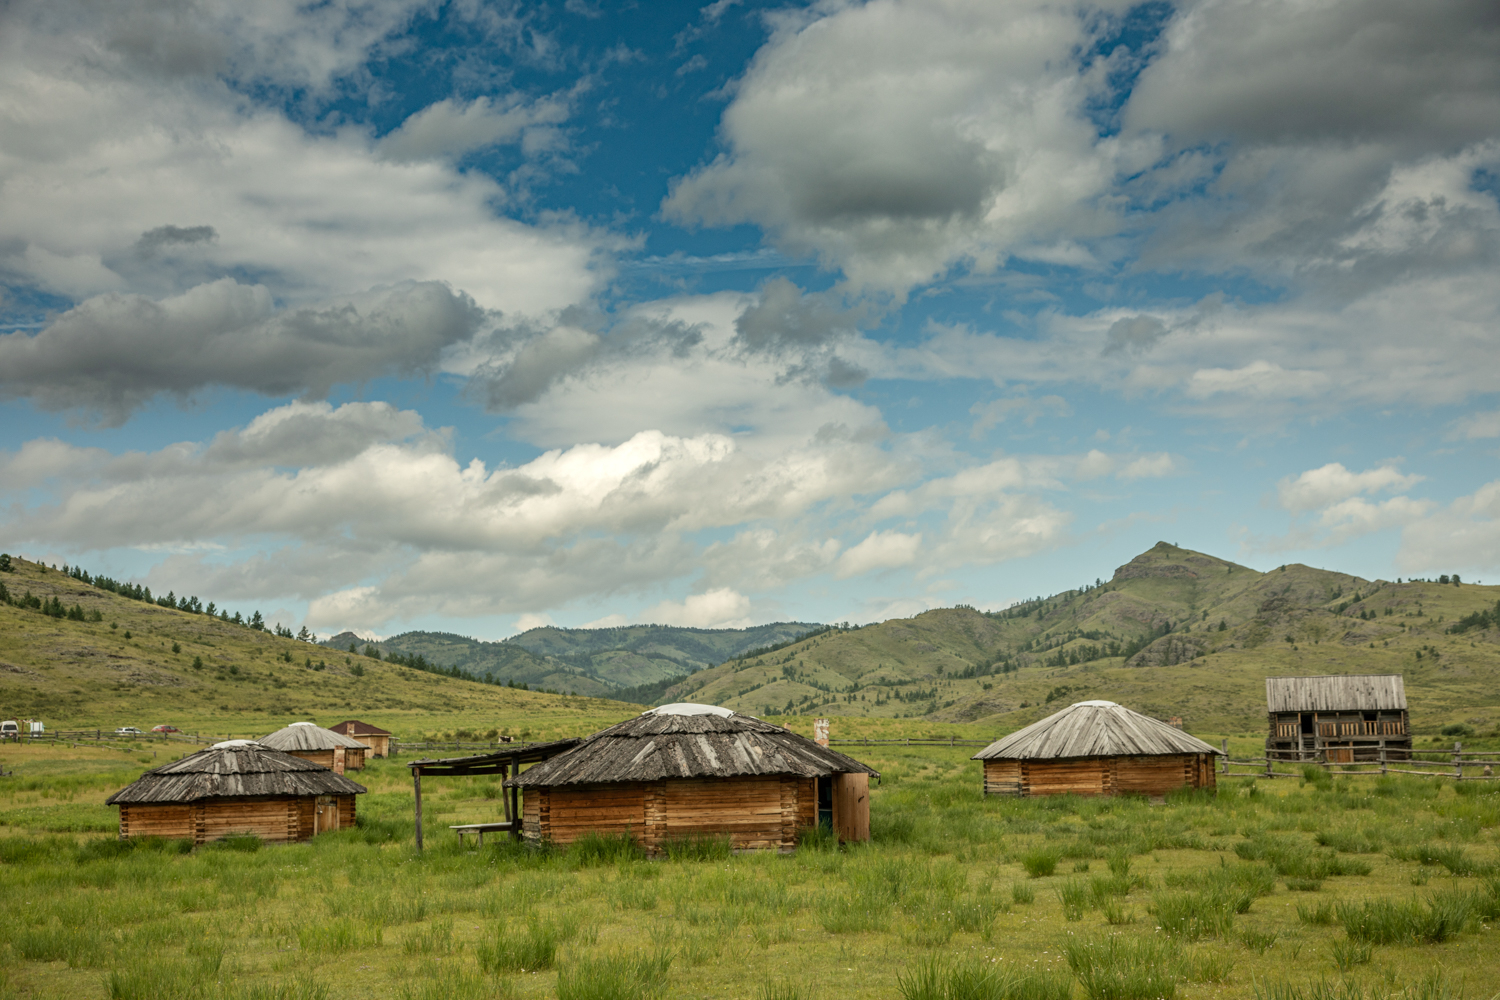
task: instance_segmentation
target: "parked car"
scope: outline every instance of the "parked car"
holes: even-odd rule
[[[120,727],[115,730],[115,735],[123,735],[127,736],[134,735],[145,735],[140,729],[132,726]]]
[[[0,721],[0,739],[18,739],[20,731],[18,722],[14,720]]]
[[[159,725],[152,728],[151,733],[178,733],[182,731],[176,727],[169,725]]]

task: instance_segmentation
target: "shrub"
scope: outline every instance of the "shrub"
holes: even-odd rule
[[[1060,852],[1051,848],[1040,848],[1023,853],[1020,858],[1021,865],[1030,877],[1035,878],[1050,876],[1054,873],[1060,858]]]
[[[1159,938],[1134,938],[1112,936],[1101,939],[1071,938],[1064,942],[1063,949],[1069,965],[1089,1000],[1173,1000],[1177,983],[1176,971],[1180,954],[1174,945]]]
[[[648,1000],[665,994],[671,958],[670,952],[660,950],[650,953],[641,952],[579,959],[559,970],[556,986],[558,1000]]]
[[[476,954],[481,968],[490,973],[535,971],[553,968],[560,935],[556,924],[529,921],[524,931],[497,924],[490,939],[477,947]]]

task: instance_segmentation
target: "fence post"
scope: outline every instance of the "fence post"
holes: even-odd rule
[[[1456,780],[1462,780],[1462,763],[1461,758],[1462,746],[1462,742],[1454,742],[1453,759]]]
[[[1382,739],[1379,746],[1379,754],[1380,772],[1383,776],[1387,774],[1387,763],[1386,748],[1384,740]]]
[[[1229,768],[1229,760],[1227,750],[1227,736],[1221,740],[1221,747],[1223,751],[1223,759],[1221,773],[1227,775]]]
[[[1268,749],[1266,752],[1266,777],[1270,779],[1273,775],[1272,751]]]

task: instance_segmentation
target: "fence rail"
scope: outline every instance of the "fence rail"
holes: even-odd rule
[[[1447,777],[1457,781],[1494,780],[1500,776],[1493,773],[1494,765],[1500,764],[1500,757],[1495,756],[1495,751],[1463,751],[1462,744],[1455,744],[1452,751],[1400,750],[1401,756],[1392,759],[1383,745],[1377,749],[1377,759],[1354,762],[1329,761],[1321,752],[1290,751],[1236,760],[1228,758],[1227,739],[1222,742],[1225,755],[1222,759],[1221,774],[1226,777],[1305,778],[1304,772],[1276,771],[1275,764],[1288,764],[1321,767],[1326,773],[1353,776],[1383,775],[1392,773],[1431,777]],[[1418,754],[1442,758],[1438,760],[1417,759]],[[1482,769],[1481,773],[1465,773],[1465,768]],[[1234,772],[1231,768],[1254,769]],[[1407,766],[1393,768],[1392,762]]]

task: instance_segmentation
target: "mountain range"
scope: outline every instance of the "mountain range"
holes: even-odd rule
[[[779,645],[826,628],[815,623],[781,622],[740,629],[701,629],[650,624],[596,629],[535,628],[498,642],[483,641],[450,633],[413,631],[377,641],[347,631],[321,641],[321,645],[347,651],[351,645],[361,652],[373,645],[383,656],[422,657],[435,665],[458,669],[474,677],[543,689],[643,702],[655,702],[666,689],[693,673],[761,648]]]

